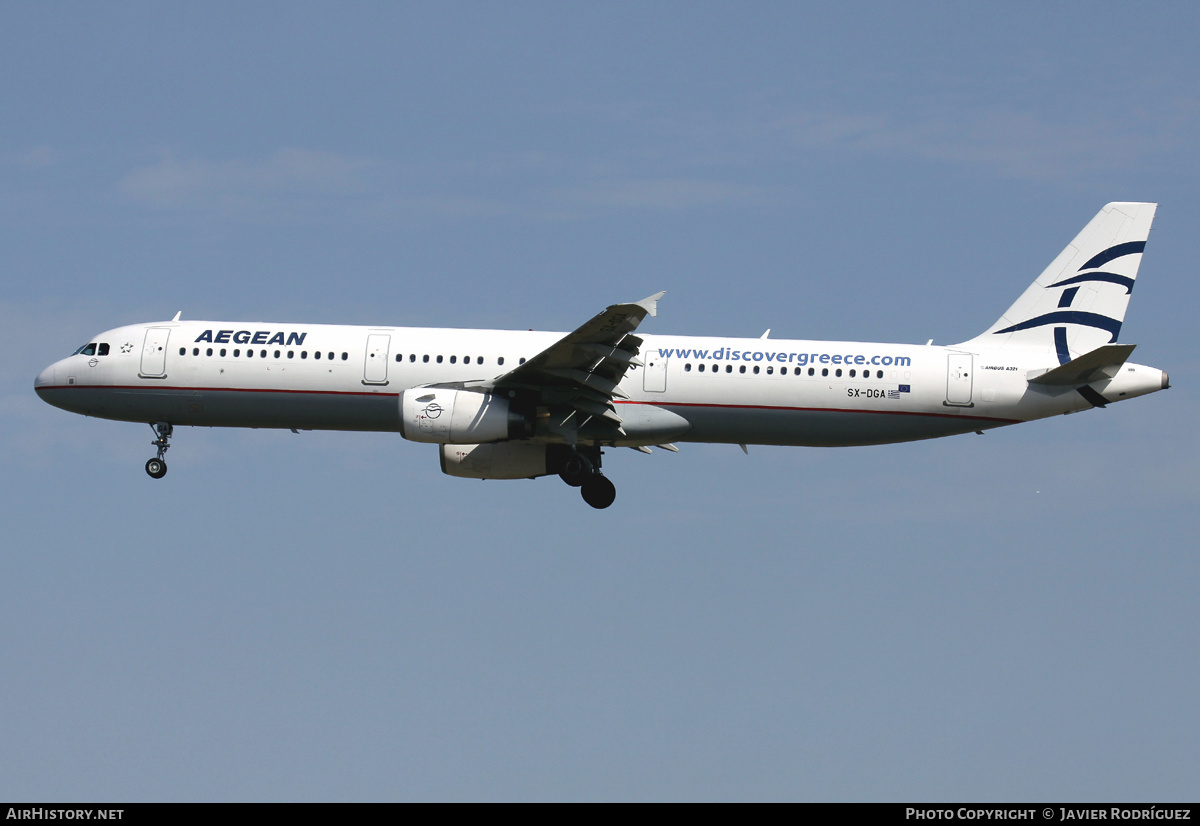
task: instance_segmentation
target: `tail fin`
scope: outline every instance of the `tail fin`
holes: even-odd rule
[[[1085,227],[995,324],[968,344],[991,349],[1003,347],[1043,348],[1057,356],[1059,364],[1065,364],[1078,355],[1117,341],[1157,205],[1150,203],[1118,203],[1107,204]]]

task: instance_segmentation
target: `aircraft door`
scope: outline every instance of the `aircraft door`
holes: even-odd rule
[[[164,378],[166,374],[165,368],[166,350],[171,328],[153,327],[146,330],[139,374],[143,378]]]
[[[643,375],[643,391],[648,392],[665,392],[666,384],[668,359],[662,356],[660,352],[656,351],[648,351],[644,360]]]
[[[363,384],[387,384],[388,359],[390,344],[390,335],[384,334],[369,334],[367,341],[364,366]]]
[[[973,358],[972,354],[950,353],[948,357],[946,405],[951,406],[972,406],[973,370]]]

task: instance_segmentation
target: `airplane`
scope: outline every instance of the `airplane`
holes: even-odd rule
[[[768,339],[704,336],[634,335],[646,316],[656,316],[661,292],[634,303],[611,305],[571,333],[180,320],[136,324],[108,330],[37,375],[34,391],[49,404],[78,414],[151,425],[157,452],[144,469],[159,480],[168,470],[164,459],[176,426],[314,429],[399,432],[405,439],[437,445],[444,474],[474,479],[519,479],[558,475],[594,508],[608,508],[616,498],[615,486],[601,471],[602,448],[629,447],[648,454],[654,446],[675,452],[677,442],[808,446],[874,445],[969,433],[1089,409],[1169,388],[1168,373],[1127,361],[1136,345],[1116,344],[1157,204],[1112,202],[1104,207],[994,324],[975,338],[950,346]]]

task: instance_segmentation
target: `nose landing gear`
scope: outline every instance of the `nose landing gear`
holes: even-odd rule
[[[161,479],[167,473],[167,465],[164,459],[165,454],[169,447],[169,441],[173,433],[173,428],[171,424],[166,422],[158,422],[151,425],[157,437],[151,444],[158,448],[157,457],[147,461],[145,467],[147,474],[155,479]]]
[[[600,472],[601,451],[596,447],[586,448],[575,448],[563,461],[559,474],[563,481],[570,486],[580,488],[582,497],[587,504],[596,509],[608,508],[615,500],[616,492],[614,484]]]

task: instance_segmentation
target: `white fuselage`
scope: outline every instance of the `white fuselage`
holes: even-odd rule
[[[35,380],[36,392],[51,405],[86,415],[117,420],[180,425],[380,431],[400,431],[400,394],[423,385],[491,380],[551,346],[566,334],[551,332],[191,321],[174,321],[121,327],[98,335],[91,348],[48,366]],[[640,409],[666,409],[691,424],[672,441],[824,446],[881,444],[970,432],[1089,408],[1093,402],[1071,389],[1028,384],[1028,377],[1057,365],[1043,349],[994,349],[846,342],[642,335],[641,362],[622,379],[615,405],[633,431]],[[1126,362],[1115,377],[1094,386],[1109,403],[1166,387],[1165,373]],[[532,441],[558,441],[554,432],[534,431]]]

